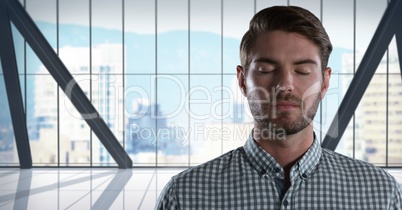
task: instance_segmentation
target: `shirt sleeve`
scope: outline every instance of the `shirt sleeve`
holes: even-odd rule
[[[157,203],[155,207],[155,210],[179,210],[179,206],[177,201],[175,192],[174,191],[174,181],[172,178],[164,188],[161,193],[158,199]]]
[[[396,188],[394,198],[392,202],[391,207],[390,209],[395,210],[402,210],[402,189],[401,187],[397,182],[396,186],[397,184]]]

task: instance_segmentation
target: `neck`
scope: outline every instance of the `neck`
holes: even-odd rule
[[[291,135],[286,135],[281,139],[273,139],[271,135],[265,135],[258,132],[258,127],[254,127],[253,137],[259,146],[275,158],[278,163],[284,168],[285,172],[290,170],[290,169],[304,154],[308,150],[312,144],[314,140],[313,128],[312,124],[311,124],[301,131],[295,134]]]

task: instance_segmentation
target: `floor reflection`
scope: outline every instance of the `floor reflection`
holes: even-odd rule
[[[168,169],[164,170],[148,169],[81,169],[32,169],[28,170],[10,169],[0,169],[0,209],[152,209],[160,192],[171,177],[184,169]]]
[[[0,209],[71,209],[153,209],[157,199],[161,191],[170,178],[185,168],[173,169],[106,169],[23,169],[0,169]],[[401,184],[402,181],[402,169],[391,169],[387,171],[392,174]]]

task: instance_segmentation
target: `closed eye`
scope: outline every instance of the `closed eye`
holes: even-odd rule
[[[259,73],[264,74],[272,73],[276,71],[276,69],[274,68],[265,68],[259,67],[258,70]]]
[[[310,71],[296,70],[296,74],[297,73],[301,75],[309,75],[310,73]]]
[[[268,74],[276,72],[276,70],[272,70],[268,71],[259,71],[260,74]]]

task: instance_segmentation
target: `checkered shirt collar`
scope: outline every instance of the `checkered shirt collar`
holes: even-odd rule
[[[279,173],[284,177],[284,172],[280,165],[277,162],[274,157],[273,157],[259,146],[255,141],[253,137],[253,132],[251,132],[244,146],[245,153],[253,166],[257,171],[261,175],[268,173],[274,174]],[[311,174],[319,163],[322,153],[322,149],[319,143],[316,139],[314,133],[314,141],[312,145],[299,161],[292,167],[291,172],[291,178],[295,171],[296,172],[301,175],[303,174],[307,176]]]

